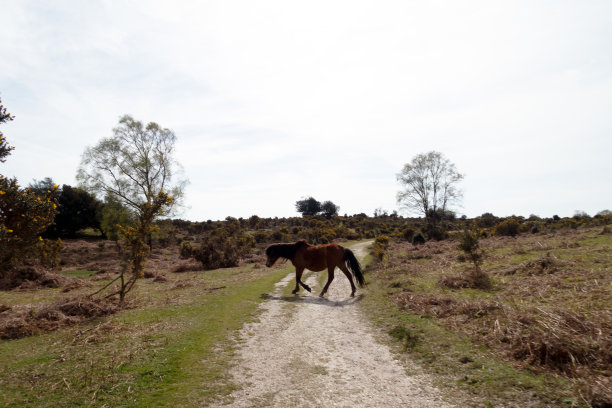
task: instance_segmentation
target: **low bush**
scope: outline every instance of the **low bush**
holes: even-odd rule
[[[426,240],[424,236],[421,232],[417,232],[413,237],[412,242],[413,245],[420,245],[425,244]]]
[[[61,262],[59,255],[63,248],[63,244],[60,238],[54,241],[49,240],[40,238],[39,242],[37,246],[39,260],[42,266],[52,269],[58,268]]]
[[[515,237],[519,232],[519,228],[520,224],[516,218],[511,217],[504,220],[495,226],[493,231],[494,235],[501,236],[510,236]]]
[[[415,232],[414,228],[408,227],[407,227],[403,229],[401,233],[402,238],[409,242],[412,242]]]
[[[230,236],[226,231],[220,231],[215,234],[205,236],[202,241],[199,247],[193,247],[189,242],[183,242],[180,247],[181,257],[186,258],[190,257],[201,263],[204,270],[209,270],[237,266],[240,259],[244,257],[248,254],[255,243],[255,239],[250,235],[244,233],[240,233],[235,236]]]
[[[374,245],[374,256],[378,261],[382,261],[386,258],[390,240],[389,236],[384,235],[380,235],[375,238]]]

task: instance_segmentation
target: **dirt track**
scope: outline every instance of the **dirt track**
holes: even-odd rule
[[[262,304],[263,311],[258,322],[246,325],[241,332],[242,345],[237,352],[237,359],[233,375],[242,388],[232,394],[233,402],[226,406],[239,407],[441,407],[447,406],[429,380],[416,366],[408,366],[397,361],[386,346],[376,341],[373,328],[362,315],[358,306],[360,289],[356,298],[349,298],[350,286],[343,274],[337,274],[325,298],[318,298],[320,288],[315,274],[310,275],[306,281],[313,289],[312,295],[302,291],[299,296],[281,297],[283,287],[294,282],[293,272],[277,284],[277,288],[268,300]],[[358,257],[363,258],[368,242],[351,247]]]

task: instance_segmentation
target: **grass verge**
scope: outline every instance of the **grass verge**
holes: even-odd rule
[[[381,332],[388,334],[384,338],[391,343],[393,351],[400,356],[416,359],[426,373],[432,374],[433,382],[445,395],[448,400],[462,406],[479,406],[486,407],[503,406],[524,407],[575,406],[576,399],[572,395],[570,382],[558,376],[541,374],[528,370],[520,370],[498,358],[485,347],[472,342],[469,338],[445,328],[432,318],[407,312],[389,298],[387,285],[370,275],[367,295],[359,304]]]

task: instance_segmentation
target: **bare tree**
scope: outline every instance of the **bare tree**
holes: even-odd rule
[[[450,210],[450,206],[460,200],[463,192],[456,185],[465,177],[457,171],[455,165],[437,151],[431,151],[414,157],[410,163],[405,164],[401,172],[397,175],[397,179],[404,187],[397,195],[397,201],[407,212],[423,214],[429,227],[435,224],[440,215]]]
[[[112,294],[119,294],[121,302],[138,279],[143,275],[144,265],[151,247],[146,242],[153,228],[153,222],[157,217],[170,214],[182,197],[186,180],[182,179],[175,180],[180,166],[172,157],[176,137],[172,131],[152,122],[145,125],[126,114],[120,120],[111,137],[102,139],[96,146],[86,148],[76,177],[83,188],[101,197],[110,196],[115,198],[133,211],[136,221],[134,225],[122,226],[122,234],[125,242],[130,250],[129,277],[125,276],[126,268],[118,278],[121,284],[118,292]]]

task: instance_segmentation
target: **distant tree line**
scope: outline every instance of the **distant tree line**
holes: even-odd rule
[[[87,229],[99,230],[103,237],[118,241],[130,256],[131,268],[121,283],[123,297],[141,275],[143,266],[153,241],[161,245],[177,245],[182,256],[200,261],[205,269],[236,265],[240,259],[249,258],[271,242],[290,242],[303,239],[315,244],[337,240],[378,239],[382,250],[389,239],[406,240],[418,245],[430,240],[454,239],[469,227],[481,236],[494,235],[513,236],[524,233],[539,233],[558,229],[611,224],[612,212],[604,210],[592,217],[580,210],[572,217],[497,217],[488,212],[471,220],[456,216],[451,207],[462,197],[458,184],[464,176],[442,154],[435,152],[417,155],[397,176],[403,188],[398,194],[398,202],[417,216],[409,219],[377,208],[372,218],[365,213],[339,216],[340,207],[330,201],[320,202],[311,196],[295,202],[295,208],[303,217],[277,218],[262,218],[255,215],[245,219],[229,217],[221,221],[191,222],[178,219],[160,219],[161,215],[169,216],[181,195],[184,183],[180,178],[171,183],[172,176],[176,176],[177,164],[171,159],[175,138],[171,131],[154,123],[144,124],[124,115],[112,135],[85,151],[78,175],[81,184],[77,187],[64,184],[60,187],[49,177],[23,188],[14,180],[0,175],[0,275],[25,256],[37,251],[47,253],[51,246],[45,238],[72,238]],[[14,149],[0,132],[0,161],[4,161]],[[13,116],[0,104],[0,124],[13,120]],[[468,246],[468,255],[472,256],[477,246]]]

